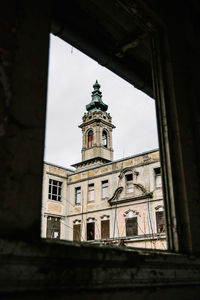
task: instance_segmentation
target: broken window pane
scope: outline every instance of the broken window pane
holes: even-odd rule
[[[49,188],[48,199],[57,201],[61,201],[61,192],[62,182],[51,179],[49,179]]]
[[[60,237],[60,218],[54,217],[52,217],[48,216],[47,219],[47,238],[54,238],[59,239]]]

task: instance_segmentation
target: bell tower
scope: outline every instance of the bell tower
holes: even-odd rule
[[[113,160],[112,135],[112,131],[115,127],[112,123],[112,119],[109,113],[107,113],[108,106],[102,100],[102,95],[98,81],[93,85],[92,98],[91,102],[86,106],[87,113],[85,112],[82,120],[82,124],[78,127],[82,129],[82,162],[72,165],[77,168],[84,168],[88,166],[102,164]]]

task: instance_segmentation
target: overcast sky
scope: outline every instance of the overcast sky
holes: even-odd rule
[[[108,104],[108,112],[111,114],[113,123],[116,127],[113,131],[113,137],[114,159],[118,159],[153,149],[158,148],[157,128],[156,121],[154,100],[150,98],[116,75],[87,56],[55,36],[51,35],[50,44],[49,70],[48,87],[48,98],[46,128],[45,151],[45,155],[44,160],[64,167],[70,167],[70,165],[81,161],[81,152],[82,142],[81,129],[77,126],[81,124],[83,115],[86,110],[85,106],[91,101],[91,93],[93,89],[93,85],[97,79],[101,86],[102,95],[102,99],[104,103]]]

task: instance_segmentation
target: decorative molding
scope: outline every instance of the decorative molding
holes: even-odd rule
[[[81,224],[81,220],[77,219],[76,219],[72,222],[76,225],[77,224]]]
[[[144,195],[142,195],[134,197],[124,198],[119,200],[111,201],[109,203],[111,206],[114,205],[125,203],[131,202],[139,200],[151,198],[153,197],[152,194],[153,193],[147,193]]]
[[[130,209],[123,214],[123,215],[125,218],[129,218],[137,216],[137,215],[140,213],[135,210]],[[130,215],[132,216],[129,216]]]
[[[124,177],[125,173],[129,172],[129,171],[133,172],[137,177],[138,175],[140,173],[134,170],[136,168],[134,167],[126,167],[128,168],[124,168],[123,171],[122,169],[119,175],[119,178],[122,179]]]
[[[138,184],[134,183],[134,187],[135,186],[141,191],[142,191],[143,194],[147,194],[148,193],[144,186],[142,184],[136,183]]]
[[[123,187],[118,187],[115,191],[113,195],[108,201],[108,202],[111,206],[111,202],[116,199],[118,198],[118,197],[121,193],[123,189]]]
[[[163,205],[159,205],[155,207],[155,210],[159,211],[163,211],[164,210],[164,206]]]
[[[105,215],[105,213],[102,217],[101,215],[101,220],[109,220],[110,219],[110,215]]]
[[[121,160],[117,161],[111,161],[105,164],[95,166],[91,166],[84,169],[77,170],[72,174],[68,174],[68,178],[71,178],[71,176],[86,172],[97,168],[101,168],[113,164],[121,162]],[[103,174],[95,175],[90,177],[90,179],[95,179],[101,177],[107,176],[107,175],[119,173],[119,170],[112,170]],[[153,161],[145,163],[140,163],[134,166],[136,167],[140,167],[146,165],[152,164],[160,161],[158,160],[154,160],[156,161]],[[82,179],[77,180],[70,182],[68,182],[68,186],[69,185],[86,181],[88,180],[84,178]],[[73,164],[72,166],[74,166]]]
[[[88,219],[87,217],[87,223],[92,223],[96,221],[97,220],[93,217],[89,217]]]

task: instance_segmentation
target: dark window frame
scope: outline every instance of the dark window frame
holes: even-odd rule
[[[62,200],[62,196],[63,182],[52,178],[49,178],[48,185],[48,200],[58,201],[61,202]]]
[[[141,8],[141,13],[145,15],[145,18],[139,18],[135,13],[133,16],[143,29],[145,29],[150,41],[151,53],[150,57],[151,61],[153,89],[153,96],[156,100],[157,121],[162,168],[163,184],[163,189],[166,217],[166,221],[168,241],[168,250],[177,252],[180,248],[190,250],[189,241],[186,230],[182,229],[182,234],[187,240],[186,244],[181,241],[180,232],[178,237],[177,231],[175,201],[174,187],[172,173],[172,155],[174,147],[168,137],[168,121],[166,118],[166,113],[168,104],[171,100],[171,96],[173,95],[173,87],[172,91],[168,92],[165,86],[166,82],[168,87],[172,79],[169,78],[169,74],[172,70],[172,66],[171,62],[166,68],[166,63],[163,59],[163,53],[169,53],[169,49],[165,47],[168,45],[166,32],[163,31],[163,23],[159,21],[155,15],[150,12],[147,12],[144,8]],[[100,62],[109,55],[100,51],[95,51],[100,49],[92,44],[87,44],[85,36],[85,41],[78,38],[79,34],[75,33],[62,35],[60,37],[67,42],[75,45],[79,50]],[[132,76],[134,82],[134,74],[131,69],[131,74],[127,65],[124,65],[122,69],[117,65],[112,68],[107,65],[108,68],[126,80]],[[171,120],[170,129],[175,129],[177,125],[177,121]],[[152,21],[153,27],[149,27],[147,22],[143,21],[148,17],[151,24]],[[178,207],[178,216],[185,208],[179,208],[180,203]],[[176,109],[176,102],[174,105],[170,104],[173,109]],[[183,181],[183,175],[180,171],[179,173]],[[90,45],[88,50],[84,45]],[[138,86],[137,81],[137,74],[136,76],[136,81],[135,85]],[[180,156],[179,164],[182,164]],[[128,77],[126,73],[126,69],[128,73]]]

